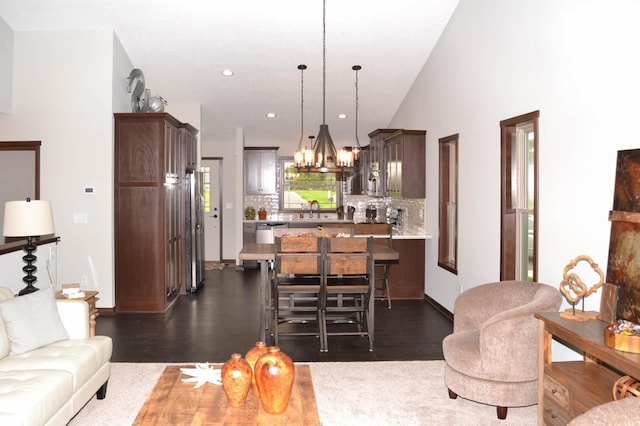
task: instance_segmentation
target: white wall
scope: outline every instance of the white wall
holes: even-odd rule
[[[60,289],[61,287],[57,279],[57,242],[52,242],[43,245],[39,245],[34,253],[37,258],[35,264],[37,268],[35,273],[37,280],[34,284],[35,288],[42,289],[51,286],[56,290]],[[0,255],[0,286],[9,288],[15,294],[19,293],[26,285],[23,280],[25,274],[21,268],[26,264],[22,259],[26,252],[21,249],[6,254]]]
[[[82,276],[87,277],[87,288],[100,291],[97,307],[114,307],[113,243],[113,111],[127,111],[129,107],[128,94],[116,86],[120,81],[126,87],[126,77],[132,68],[126,54],[111,31],[50,31],[46,32],[14,32],[13,114],[0,117],[0,140],[41,140],[41,198],[52,200],[56,233],[61,238],[58,248],[58,283],[80,282]],[[86,213],[88,220],[87,224],[73,223],[74,213]],[[90,195],[84,193],[84,186],[94,186],[94,193]]]
[[[461,0],[444,33],[389,127],[427,129],[427,185],[428,229],[435,237],[428,242],[425,292],[450,311],[461,283],[466,288],[499,279],[500,249],[500,121],[539,109],[539,281],[558,287],[564,266],[577,255],[588,254],[606,271],[610,227],[608,213],[612,206],[617,149],[640,148],[635,128],[640,116],[640,55],[636,54],[640,37],[640,2],[629,0],[610,2],[599,0],[495,0],[489,1]],[[438,139],[459,132],[459,275],[454,275],[437,266]],[[599,309],[599,293],[587,299],[587,309]]]
[[[12,104],[12,94],[13,58],[13,31],[0,16],[0,113],[10,113]]]
[[[236,129],[236,132],[228,135],[228,139],[223,141],[202,141],[201,145],[202,153],[202,157],[222,157],[222,194],[223,198],[222,203],[222,251],[221,255],[223,260],[229,260],[236,259],[238,253],[241,248],[242,237],[240,233],[240,244],[238,244],[237,235],[238,223],[241,231],[242,221],[242,136],[240,144],[240,152],[238,155],[238,133],[243,134],[241,129]],[[240,198],[237,193],[238,183],[238,176],[240,176],[239,186],[240,190]]]

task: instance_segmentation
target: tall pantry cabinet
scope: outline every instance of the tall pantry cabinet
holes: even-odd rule
[[[115,113],[114,187],[114,227],[116,312],[164,312],[185,288],[186,271],[185,238],[186,234],[185,215],[185,174],[187,162],[187,141],[195,136],[196,130],[165,113]]]

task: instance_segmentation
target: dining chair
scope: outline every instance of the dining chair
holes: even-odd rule
[[[323,277],[322,237],[311,235],[307,236],[276,236],[274,241],[275,249],[274,275],[272,282],[273,324],[272,328],[276,347],[280,336],[316,336],[321,338],[319,306],[318,302]],[[285,323],[293,326],[280,327]]]
[[[354,225],[354,235],[375,235],[374,241],[374,245],[380,245],[390,247],[392,246],[392,233],[393,228],[391,224],[379,223],[363,223]],[[375,290],[374,297],[382,300],[386,300],[388,309],[391,309],[391,302],[389,284],[389,274],[392,263],[388,261],[374,261],[375,275]]]
[[[328,352],[328,336],[368,336],[369,351],[373,350],[373,335],[369,331],[369,303],[374,284],[373,279],[373,238],[348,238],[333,237],[324,239],[324,274],[320,299],[321,333],[321,351]]]

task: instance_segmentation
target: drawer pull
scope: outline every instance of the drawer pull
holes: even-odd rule
[[[555,419],[557,416],[555,413],[552,413],[551,416],[551,418]]]
[[[550,391],[554,394],[557,393],[557,389],[555,388],[554,388]]]

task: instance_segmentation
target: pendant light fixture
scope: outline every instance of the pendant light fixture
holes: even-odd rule
[[[316,141],[311,146],[309,150],[302,146],[302,136],[294,156],[294,160],[295,166],[299,168],[306,167],[308,172],[325,172],[350,171],[352,165],[351,156],[346,150],[342,150],[338,153],[331,137],[326,120],[326,0],[323,0],[323,58],[322,79],[323,83],[322,92],[322,123]],[[302,65],[297,68],[303,71],[306,67]]]
[[[356,78],[355,79],[355,94],[356,92],[355,101],[356,99],[355,108],[355,135],[356,145],[352,147],[351,152],[353,156],[353,164],[355,168],[358,168],[360,163],[360,152],[362,148],[359,142],[358,135],[358,117],[359,103],[358,80],[358,72],[363,68],[359,65],[355,65],[351,68],[355,71]]]
[[[307,67],[306,65],[302,64],[297,67],[301,72],[301,131],[299,143],[294,155],[294,163],[295,167],[311,167],[313,164],[313,156],[312,145],[308,149],[302,144],[304,132],[304,71]]]
[[[326,171],[331,161],[335,165],[337,158],[337,152],[329,132],[328,126],[325,119],[326,101],[325,103],[326,93],[326,0],[323,0],[323,67],[322,71],[323,89],[323,102],[322,106],[323,110],[323,117],[322,122],[314,148],[314,157],[316,162],[316,166],[320,168],[320,171]]]

